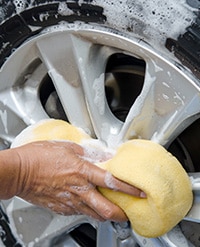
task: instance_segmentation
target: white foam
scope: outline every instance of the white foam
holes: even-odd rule
[[[66,3],[65,2],[61,2],[59,3],[58,12],[59,14],[65,16],[70,15],[74,13],[71,9],[68,8]]]
[[[27,5],[27,1],[25,0],[13,0],[13,4],[14,4],[16,8],[16,12],[18,13],[24,10],[25,10],[25,9]]]
[[[174,0],[163,1],[153,0],[140,0],[134,1],[130,0],[110,1],[111,0],[104,1],[94,0],[93,3],[103,6],[104,10],[104,14],[106,15],[108,24],[117,29],[127,29],[131,30],[136,33],[140,33],[149,38],[155,41],[160,38],[164,41],[166,38],[166,36],[171,37],[175,37],[185,30],[186,27],[190,25],[195,17],[195,14],[191,11],[191,7],[187,5],[185,0],[174,1]]]
[[[137,0],[137,2],[130,0],[110,1],[112,0],[94,0],[91,5],[96,5],[103,8],[103,13],[106,17],[105,26],[120,31],[126,32],[124,35],[133,35],[148,42],[149,43],[163,54],[169,52],[168,50],[163,48],[168,37],[175,39],[181,34],[185,32],[186,28],[192,24],[196,18],[195,9],[188,5],[185,0],[176,1],[172,0],[163,0],[165,1],[157,0]],[[90,25],[80,21],[75,21],[74,23],[60,22],[61,24],[46,28],[44,32],[50,32],[68,28],[74,30],[78,30],[86,28],[93,29],[101,29],[101,26],[96,24]],[[17,13],[18,13],[28,8],[31,8],[33,4],[33,0],[31,0],[28,4],[26,0],[14,0],[13,3],[15,4]],[[72,9],[68,8],[67,3],[61,1],[58,5],[58,14],[65,16],[71,15],[74,13]],[[41,14],[40,17],[41,21],[42,21],[48,18],[48,14]],[[86,3],[82,0],[76,2],[81,6],[82,3]],[[0,9],[0,15],[3,10]]]
[[[116,189],[116,186],[114,182],[114,178],[110,172],[106,172],[106,173],[104,181],[106,186],[111,189],[114,190]]]
[[[74,191],[78,193],[84,193],[90,190],[91,186],[92,185],[83,185],[81,186],[77,185],[73,185],[69,187]]]
[[[194,9],[187,4],[185,0],[181,0],[177,1],[171,0],[164,1],[156,0],[136,0],[138,1],[126,0],[115,1],[107,0],[95,0],[91,3],[94,5],[101,6],[103,9],[103,13],[106,17],[106,25],[119,30],[128,30],[140,36],[143,36],[155,43],[159,43],[160,41],[165,42],[166,38],[169,37],[176,38],[179,34],[184,32],[186,27],[190,25],[196,17]],[[29,3],[25,0],[14,0],[13,2],[16,8],[17,13],[18,13],[32,6],[33,0]],[[60,2],[58,6],[58,13],[61,15],[66,16],[70,15],[74,13],[64,2]],[[85,1],[79,0],[78,3],[80,5]],[[41,16],[42,20],[47,16]],[[2,11],[0,8],[0,14]]]
[[[105,111],[105,108],[104,91],[102,87],[102,83],[104,80],[104,78],[105,76],[103,72],[99,77],[94,80],[93,89],[95,91],[94,104],[96,105],[100,115],[103,115]]]
[[[84,149],[84,154],[83,158],[88,161],[92,163],[93,163],[97,164],[107,160],[114,156],[114,155],[116,151],[113,149],[107,147],[99,140],[93,139],[89,139],[87,140],[83,140],[81,144]]]
[[[59,197],[61,197],[70,199],[71,195],[71,193],[66,191],[65,192],[61,192],[56,195]]]

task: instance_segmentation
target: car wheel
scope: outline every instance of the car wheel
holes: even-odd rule
[[[198,11],[200,4],[198,0],[177,1],[169,0],[158,1],[152,0],[122,0],[118,1],[74,0],[65,1],[25,0],[1,1],[0,1],[0,144],[0,150],[9,148],[13,140],[25,127],[45,118],[63,119],[83,129],[93,137],[101,140],[109,146],[134,138],[150,139],[163,145],[179,159],[191,179],[194,193],[194,204],[187,216],[172,230],[160,238],[150,239],[140,236],[131,229],[128,222],[123,224],[110,222],[101,223],[86,216],[60,216],[26,202],[17,197],[7,201],[1,201],[0,214],[0,234],[2,244],[6,246],[67,246],[74,247],[99,246],[109,247],[180,246],[199,246],[199,224],[200,218],[199,198],[200,144],[198,140],[200,136],[200,15]]]

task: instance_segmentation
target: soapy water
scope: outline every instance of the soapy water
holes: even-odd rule
[[[182,33],[184,33],[186,28],[191,25],[196,16],[192,8],[186,4],[186,0],[174,1],[175,0],[163,1],[152,0],[150,1],[139,0],[135,1],[129,0],[114,1],[94,0],[91,4],[96,5],[103,7],[103,13],[106,17],[106,25],[117,30],[126,31],[130,31],[142,38],[146,39],[153,44],[161,48],[165,45],[166,38],[170,37],[175,39]],[[64,8],[63,12],[64,12],[67,6],[63,6]],[[80,4],[83,1],[79,1]]]
[[[109,172],[106,172],[105,178],[104,181],[106,186],[113,190],[116,190],[116,185],[115,187],[114,179],[113,175]]]
[[[166,38],[166,34],[172,37],[179,35],[181,30],[184,31],[186,27],[190,25],[194,18],[195,14],[191,12],[191,8],[187,5],[185,0],[175,1],[171,0],[167,1],[163,1],[153,0],[149,1],[139,0],[135,1],[129,0],[121,0],[116,4],[112,1],[106,0],[108,1],[100,1],[102,6],[104,7],[104,13],[107,17],[107,23],[115,23],[115,27],[118,28],[127,29],[127,27],[134,32],[137,31],[137,27],[141,28],[143,24],[141,23],[147,23],[143,27],[143,34],[152,38],[156,40],[158,37],[156,33],[159,30],[164,39]],[[96,4],[98,4],[100,0],[95,0]],[[115,9],[115,12],[113,12],[113,5]],[[126,18],[123,17],[126,16]]]
[[[84,153],[83,158],[88,161],[97,165],[113,157],[116,152],[115,149],[112,149],[105,146],[100,140],[94,139],[91,139],[87,140],[83,140],[81,143],[82,146],[84,150]]]
[[[104,82],[104,78],[105,76],[103,72],[98,79],[97,77],[94,81],[93,86],[93,90],[95,91],[94,104],[96,105],[100,115],[103,115],[105,111],[105,104],[104,95],[105,97],[104,90],[102,89],[102,85],[104,85],[100,82]]]
[[[24,10],[26,9],[24,8],[26,8],[28,4],[26,0],[13,0],[13,4],[14,4],[16,8],[16,12],[19,13]],[[31,0],[31,4],[28,5],[32,5],[33,0],[32,2]]]
[[[93,186],[89,184],[90,185],[80,185],[82,186],[74,185],[70,186],[70,189],[72,189],[70,190],[80,193],[78,194],[88,192]]]
[[[192,23],[195,17],[194,9],[187,4],[185,0],[176,1],[172,0],[164,1],[150,0],[152,1],[136,0],[138,1],[126,0],[115,1],[107,0],[93,0],[91,5],[95,5],[103,7],[103,13],[106,17],[106,25],[107,25],[118,30],[127,30],[132,32],[143,36],[155,42],[160,41],[165,42],[167,37],[177,38],[179,34],[184,32],[186,28]],[[29,1],[23,0],[14,0],[13,2],[16,8],[16,12],[19,13],[27,8],[32,8],[34,0]],[[66,3],[60,1],[58,8],[58,12],[60,15],[67,16],[73,14],[73,10],[69,9]],[[82,1],[76,2],[80,5],[86,2]],[[41,20],[46,17],[41,16]],[[0,8],[0,14],[2,11]]]
[[[70,199],[71,197],[71,193],[66,191],[65,192],[61,192],[57,194],[58,197],[62,197]]]
[[[106,161],[112,158],[116,153],[117,147],[113,148],[109,148],[107,147],[102,143],[98,140],[91,139],[83,142],[84,154],[84,159],[102,168],[102,164]],[[107,187],[113,190],[116,190],[116,183],[115,183],[113,175],[110,172],[106,171],[104,182]],[[88,189],[82,186],[81,189],[81,191],[85,192],[84,188],[85,189]]]
[[[70,9],[68,8],[66,3],[65,2],[61,2],[59,5],[58,9],[58,13],[63,16],[67,16],[73,14],[74,12]]]

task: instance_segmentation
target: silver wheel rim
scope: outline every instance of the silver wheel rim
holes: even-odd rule
[[[80,127],[96,138],[100,139],[110,147],[128,139],[137,138],[150,139],[168,147],[179,134],[199,117],[200,105],[199,86],[192,76],[175,64],[170,62],[161,55],[157,54],[146,44],[140,40],[114,33],[110,30],[101,28],[93,28],[88,25],[67,25],[63,24],[44,32],[25,43],[11,55],[2,68],[0,75],[0,107],[1,111],[0,117],[1,121],[0,130],[2,149],[8,146],[19,132],[27,126],[41,119],[49,117],[41,101],[40,95],[41,85],[47,75],[51,78],[59,99],[70,123]],[[55,241],[59,242],[59,246],[80,246],[69,233],[77,227],[83,224],[90,224],[97,232],[96,245],[101,246],[103,240],[104,246],[150,246],[192,246],[192,244],[187,240],[178,226],[161,238],[153,239],[143,238],[130,229],[128,223],[122,224],[115,224],[111,222],[99,223],[85,216],[72,216],[66,217],[56,215],[48,211],[29,204],[18,198],[7,201],[3,201],[2,204],[10,219],[12,228],[15,234],[25,246],[54,246]],[[142,89],[130,108],[124,121],[120,120],[112,111],[107,101],[105,90],[105,83],[109,83],[105,71],[109,57],[118,53],[137,58],[145,62],[144,79]],[[188,174],[192,180],[195,198],[193,207],[185,219],[194,222],[199,222],[200,217],[198,211],[199,173]]]

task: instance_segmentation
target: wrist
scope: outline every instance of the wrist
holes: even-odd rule
[[[18,158],[19,164],[19,169],[16,194],[15,195],[20,197],[24,199],[27,199],[31,193],[31,192],[34,188],[36,183],[37,183],[37,179],[39,170],[37,155],[35,155],[33,147],[29,146],[32,144],[28,144],[18,147],[14,148],[13,150]]]
[[[21,185],[21,165],[20,158],[17,153],[14,149],[10,149],[6,150],[0,151],[0,199],[8,199],[18,194],[18,192],[22,186]]]

